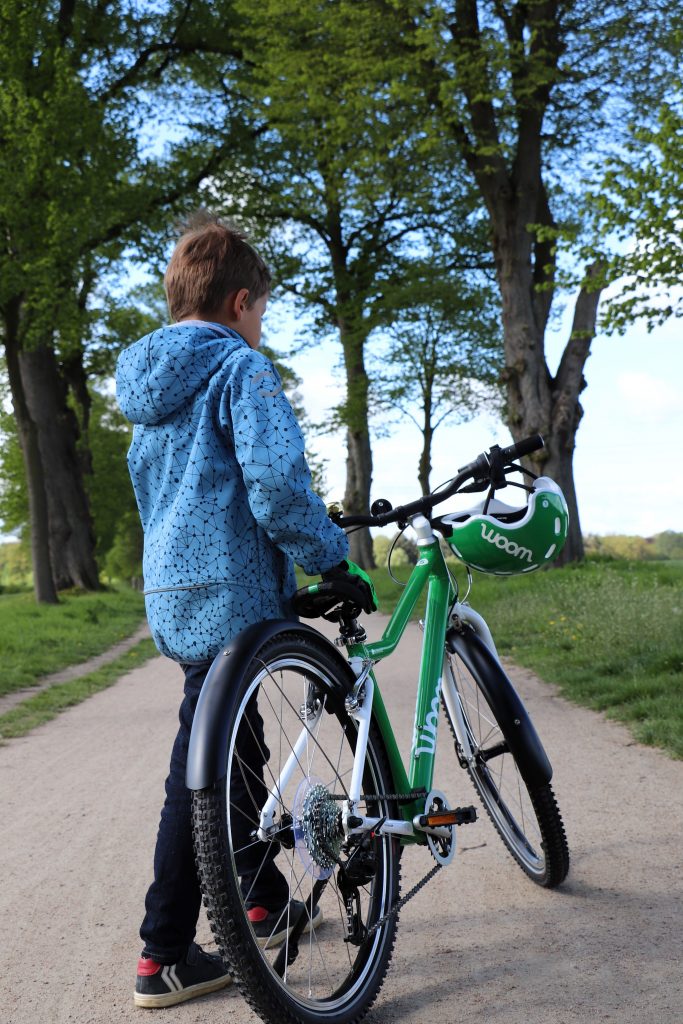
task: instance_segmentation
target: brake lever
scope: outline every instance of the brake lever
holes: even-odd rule
[[[505,472],[505,467],[506,461],[502,453],[500,446],[494,444],[489,451],[488,455],[489,463],[489,476],[490,486],[493,491],[504,488],[507,483]]]
[[[488,480],[483,481],[478,481],[466,486],[459,488],[458,493],[470,493],[479,492],[487,490],[490,485]]]

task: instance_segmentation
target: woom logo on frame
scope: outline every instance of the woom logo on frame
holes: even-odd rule
[[[525,547],[519,545],[500,534],[496,532],[491,527],[487,533],[486,525],[482,523],[482,538],[502,550],[513,556],[527,561],[530,564],[534,563],[531,550]]]

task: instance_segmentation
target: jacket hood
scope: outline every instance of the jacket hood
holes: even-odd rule
[[[223,326],[191,322],[162,327],[145,336],[121,353],[117,362],[116,379],[117,400],[122,411],[130,421],[137,424],[152,425],[160,423],[186,405],[198,391],[202,390],[234,349],[247,344],[239,334]]]

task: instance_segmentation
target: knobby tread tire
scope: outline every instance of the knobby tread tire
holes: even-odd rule
[[[486,803],[482,800],[485,809],[491,821],[511,856],[532,880],[544,888],[555,888],[563,882],[569,871],[569,850],[565,829],[551,784],[547,784],[537,790],[529,790],[529,796],[535,811],[543,837],[543,847],[546,863],[546,872],[543,878],[539,878],[530,872],[510,848],[504,835]],[[478,790],[469,771],[474,787]]]
[[[530,870],[519,855],[483,796],[481,790],[482,783],[478,781],[471,767],[467,765],[467,772],[486,812],[508,852],[518,865],[533,882],[544,888],[554,888],[560,885],[567,876],[570,864],[569,848],[564,824],[554,792],[550,783],[533,788],[526,785],[520,775],[519,784],[525,788],[537,819],[545,861],[545,869],[543,874]],[[459,759],[461,755],[457,735],[446,704],[442,698],[445,715],[455,744]],[[466,708],[463,713],[467,719]],[[476,684],[476,676],[472,676]]]
[[[353,1000],[326,1013],[323,1006],[303,1006],[287,992],[264,961],[260,951],[250,936],[234,872],[226,866],[232,863],[226,824],[226,782],[223,778],[210,787],[193,793],[193,833],[198,874],[207,915],[221,956],[233,977],[234,983],[251,1008],[268,1024],[355,1024],[363,1018],[377,997],[390,963],[394,947],[398,914],[394,915],[383,928],[384,933],[381,944],[374,953],[375,961],[368,970],[367,983],[353,996]],[[395,791],[387,758],[377,728],[372,724],[368,748],[372,748],[379,793]],[[390,877],[390,906],[398,902],[400,882],[400,845],[392,838],[388,852]],[[394,803],[386,805],[389,816],[399,816]],[[265,647],[258,656],[265,658],[268,652]]]

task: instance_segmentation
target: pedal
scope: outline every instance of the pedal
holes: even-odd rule
[[[427,827],[433,828],[441,826],[445,826],[454,825],[458,826],[470,823],[474,823],[477,819],[477,812],[474,806],[460,808],[449,808],[432,812],[418,816],[416,823],[422,828]]]

